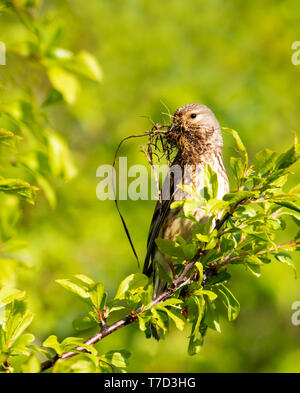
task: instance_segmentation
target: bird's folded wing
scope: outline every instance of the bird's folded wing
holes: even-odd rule
[[[149,276],[151,275],[153,268],[153,259],[156,246],[155,240],[158,236],[162,225],[170,209],[170,206],[174,199],[174,192],[176,191],[176,187],[179,182],[178,176],[174,176],[174,175],[170,170],[162,186],[162,202],[158,201],[156,205],[150,227],[147,243],[147,252],[144,263],[143,273]],[[176,165],[177,156],[174,161],[173,165]]]

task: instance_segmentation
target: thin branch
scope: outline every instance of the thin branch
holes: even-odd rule
[[[118,321],[110,325],[104,327],[97,333],[83,343],[90,346],[94,345],[119,329],[138,320],[138,315],[146,311],[170,298],[175,293],[195,280],[195,278],[188,277],[189,273],[193,270],[195,263],[199,260],[201,256],[205,255],[205,251],[200,247],[192,259],[186,263],[182,272],[178,278],[174,279],[172,283],[165,291],[155,298],[152,301],[147,307],[142,306],[135,311],[129,314]],[[86,348],[84,348],[79,346],[75,348],[77,352],[72,351],[66,352],[59,357],[57,356],[52,360],[47,361],[42,364],[42,372],[52,367],[57,360],[71,358],[75,356],[80,352],[90,353]],[[245,198],[231,207],[230,211],[225,214],[222,219],[217,221],[215,225],[215,229],[219,230],[232,215],[237,208],[251,200],[249,198]],[[204,272],[204,280],[202,284],[204,286],[206,278],[209,276],[209,273],[215,274],[216,272],[215,266],[209,266]]]
[[[228,256],[222,259],[217,262],[218,265],[223,265],[228,264],[236,260],[242,259],[254,254],[245,253],[231,257],[232,253],[231,252]],[[292,247],[298,245],[300,245],[300,241],[289,241],[284,243],[277,245],[277,249],[279,249],[287,247]],[[267,250],[262,250],[253,255],[261,255],[274,252],[276,251],[275,247],[272,247]]]
[[[109,335],[123,327],[130,324],[138,319],[138,315],[163,302],[169,298],[173,294],[179,290],[183,287],[190,284],[191,280],[186,277],[193,268],[198,258],[195,256],[185,267],[183,271],[179,277],[162,293],[154,299],[152,301],[147,307],[141,307],[135,311],[116,322],[104,328],[93,336],[83,343],[90,346],[94,345]],[[47,361],[42,364],[42,372],[52,367],[58,359],[67,359],[75,356],[79,353],[71,351],[70,352],[66,352],[59,357],[55,357],[52,361]],[[76,351],[88,353],[90,352],[85,348],[78,346],[76,349]]]

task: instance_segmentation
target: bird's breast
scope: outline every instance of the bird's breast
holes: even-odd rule
[[[193,165],[184,165],[182,168],[182,179],[176,184],[181,185],[193,186],[196,193],[202,196],[204,195],[205,181],[204,172],[206,163],[210,165],[213,171],[217,174],[218,182],[218,191],[217,198],[221,200],[225,194],[229,192],[229,184],[225,169],[223,164],[222,155],[211,155],[208,160],[204,160]],[[171,209],[167,215],[162,226],[158,237],[175,240],[177,234],[181,236],[187,241],[190,241],[192,237],[194,228],[194,224],[191,220],[178,216],[183,214],[182,208],[177,208],[175,209]],[[197,200],[196,196],[177,186],[175,193],[175,200]],[[209,217],[206,215],[201,207],[197,207],[191,213],[199,222],[203,222],[207,221]]]

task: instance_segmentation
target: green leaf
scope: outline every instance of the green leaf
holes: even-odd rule
[[[10,303],[15,300],[19,300],[25,297],[25,291],[21,291],[17,289],[8,287],[6,286],[7,287],[3,287],[0,291],[0,304],[2,305],[6,305]]]
[[[164,312],[162,312],[158,309],[155,308],[157,307],[152,307],[150,310],[152,314],[151,324],[152,323],[155,327],[160,328],[164,335],[166,333],[168,329],[168,319]]]
[[[102,301],[104,297],[104,286],[102,282],[99,282],[93,286],[92,289],[89,290],[89,294],[92,302],[96,309],[99,310],[103,308]]]
[[[125,299],[125,293],[130,290],[134,290],[140,288],[144,288],[148,283],[148,278],[146,275],[139,273],[135,273],[137,274],[132,274],[127,277],[123,280],[119,286],[119,287],[115,296],[115,299],[121,299],[119,300]]]
[[[47,134],[49,161],[50,167],[54,176],[61,177],[67,181],[71,179],[76,176],[77,171],[75,167],[69,150],[67,145],[65,141],[62,137],[52,130],[47,130]]]
[[[251,197],[255,196],[255,194],[251,192],[247,191],[242,191],[234,193],[229,193],[225,195],[224,194],[223,200],[226,201],[227,201],[232,205],[238,204],[238,203],[247,198],[251,198]]]
[[[253,255],[250,255],[242,259],[243,263],[247,263],[253,265],[263,265],[262,261],[257,256]]]
[[[244,162],[244,167],[247,168],[248,166],[248,156],[247,151],[240,137],[239,136],[238,132],[232,129],[226,127],[222,127],[223,130],[229,132],[233,137],[235,141],[238,151],[240,154]]]
[[[210,301],[214,301],[217,297],[217,294],[211,291],[207,290],[202,290],[202,294],[208,297]]]
[[[45,106],[56,104],[62,102],[64,98],[62,94],[57,90],[55,88],[51,88],[48,93],[42,105]]]
[[[14,342],[9,348],[10,352],[15,352],[20,354],[27,355],[29,354],[28,349],[29,351],[29,344],[31,344],[34,340],[35,336],[29,333],[25,333],[27,334],[23,334],[17,338]]]
[[[78,346],[82,346],[83,348],[84,344],[86,349],[87,348],[91,348],[91,351],[94,351],[95,349],[90,347],[90,346],[85,345],[82,338],[78,337],[66,337],[61,343],[62,348],[65,353],[65,351],[74,350]]]
[[[25,362],[23,362],[21,366],[22,372],[27,374],[30,373],[39,373],[41,370],[41,365],[39,360],[36,354],[32,353]]]
[[[182,332],[185,326],[185,321],[183,317],[178,310],[173,308],[169,308],[163,307],[164,310],[173,321],[178,329]]]
[[[221,333],[221,329],[219,321],[219,315],[217,311],[216,306],[213,302],[209,300],[210,301],[206,302],[206,307],[205,322],[209,328],[210,328],[218,332],[219,333]]]
[[[98,323],[94,320],[88,316],[87,315],[85,316],[79,317],[74,320],[72,324],[74,329],[78,331],[82,331],[85,330],[98,326]]]
[[[43,342],[43,346],[47,348],[51,348],[52,349],[60,356],[64,351],[61,345],[58,341],[57,337],[55,335],[51,335]]]
[[[171,240],[169,239],[165,239],[157,238],[155,241],[158,248],[164,255],[174,258],[185,258],[185,256],[181,246],[180,246]]]
[[[87,286],[92,286],[96,284],[94,280],[87,276],[83,274],[77,274],[79,275],[75,275],[75,278],[81,281],[85,284],[89,285]]]
[[[291,267],[294,271],[296,276],[297,276],[297,271],[291,257],[287,252],[281,251],[280,252],[274,253],[276,259],[282,263],[286,264]]]
[[[238,181],[240,180],[243,175],[244,170],[244,166],[240,157],[230,157],[230,165],[234,175]]]
[[[96,373],[100,371],[98,366],[99,362],[97,356],[87,353],[81,353],[76,356],[68,359],[63,359],[65,360],[60,359],[55,362],[53,369],[53,373],[88,373],[86,374],[92,373]]]
[[[214,172],[210,166],[210,165],[207,164],[205,167],[204,172],[204,179],[207,190],[210,197],[211,198],[217,198],[218,192],[218,178],[216,172]]]
[[[117,369],[116,371],[125,372],[128,366],[128,360],[131,355],[127,350],[121,350],[117,351],[110,351],[105,354],[100,356],[100,363],[103,362],[107,363]]]
[[[189,320],[193,322],[192,326],[190,338],[188,348],[188,352],[190,356],[197,354],[201,350],[203,343],[203,336],[201,326],[201,322],[204,314],[205,306],[205,301],[202,295],[200,296],[192,296],[187,297],[186,303],[188,307],[189,313],[188,311],[188,316]]]
[[[80,76],[91,80],[97,82],[101,82],[103,77],[102,70],[98,62],[94,56],[90,53],[86,51],[81,51],[76,55],[69,51],[61,48],[59,48],[54,51],[54,54],[57,60],[50,62],[46,62],[48,67],[58,66],[63,69],[74,74],[74,73]]]
[[[50,81],[52,85],[57,91],[61,93],[67,103],[72,104],[75,102],[79,91],[79,84],[77,78],[71,73],[59,67],[53,67],[48,70],[48,76]]]
[[[186,217],[189,217],[195,210],[195,209],[203,207],[203,203],[202,201],[192,200],[184,200],[183,203],[183,212]],[[194,218],[193,216],[194,220],[197,220]],[[174,203],[176,203],[175,201]]]
[[[83,299],[87,299],[90,297],[88,292],[87,288],[84,287],[75,283],[68,279],[61,279],[55,281],[66,289],[72,292],[77,295],[81,298]]]
[[[287,168],[297,161],[299,157],[299,144],[297,135],[294,132],[294,145],[286,152],[280,155],[276,161],[276,169],[283,169]]]
[[[181,304],[184,302],[180,299],[175,298],[171,298],[164,301],[165,302],[160,303],[160,305],[165,306],[176,305]]]
[[[8,146],[13,146],[13,143],[18,139],[20,139],[20,137],[16,136],[14,133],[3,128],[0,128],[0,144],[2,144]]]
[[[209,240],[209,235],[204,235],[200,233],[196,233],[195,235],[198,240],[202,242],[207,243]]]
[[[93,80],[97,82],[101,82],[103,77],[101,68],[98,62],[94,56],[88,52],[86,51],[81,51],[74,57],[74,61],[69,63],[69,65],[67,65],[67,68],[89,79]]]
[[[281,200],[279,201],[272,199],[271,202],[273,202],[278,205],[281,206],[288,208],[297,212],[300,213],[300,207],[295,204],[295,203],[288,201]]]
[[[15,300],[7,306],[8,317],[5,326],[7,342],[7,346],[10,347],[16,341],[32,322],[34,316],[32,312],[28,310],[25,302],[20,300]]]
[[[151,315],[148,315],[145,313],[141,314],[138,314],[139,329],[144,332],[146,331],[148,322],[151,320]]]
[[[199,283],[202,283],[203,279],[203,267],[202,263],[198,262],[196,262],[195,265],[199,273]]]
[[[210,279],[208,280],[211,285],[227,281],[229,280],[231,276],[227,271],[224,270],[219,273],[218,274],[208,278]]]
[[[261,275],[261,270],[259,265],[255,264],[247,263],[246,266],[247,268],[251,273],[257,277],[260,277]]]
[[[197,251],[198,247],[197,245],[192,243],[188,243],[188,244],[181,246],[185,257],[187,260],[191,260],[195,255]]]
[[[238,315],[240,310],[240,304],[231,292],[224,284],[220,283],[216,288],[217,292],[218,292],[223,303],[226,307],[228,311],[228,320],[231,321],[237,318]]]
[[[7,193],[14,194],[15,194],[27,201],[28,203],[33,204],[37,189],[36,187],[32,186],[28,183],[20,179],[11,179],[0,177],[0,191]]]
[[[261,175],[266,173],[273,169],[275,165],[275,162],[277,155],[276,153],[267,148],[257,153],[255,157],[255,165],[254,163],[255,172],[257,175]]]

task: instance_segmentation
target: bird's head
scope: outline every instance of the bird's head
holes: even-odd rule
[[[171,144],[177,144],[180,150],[188,153],[188,149],[193,149],[193,151],[201,153],[201,152],[209,150],[222,150],[223,144],[220,126],[213,112],[206,105],[195,103],[188,104],[181,107],[175,112],[172,123],[169,129],[168,139]]]

